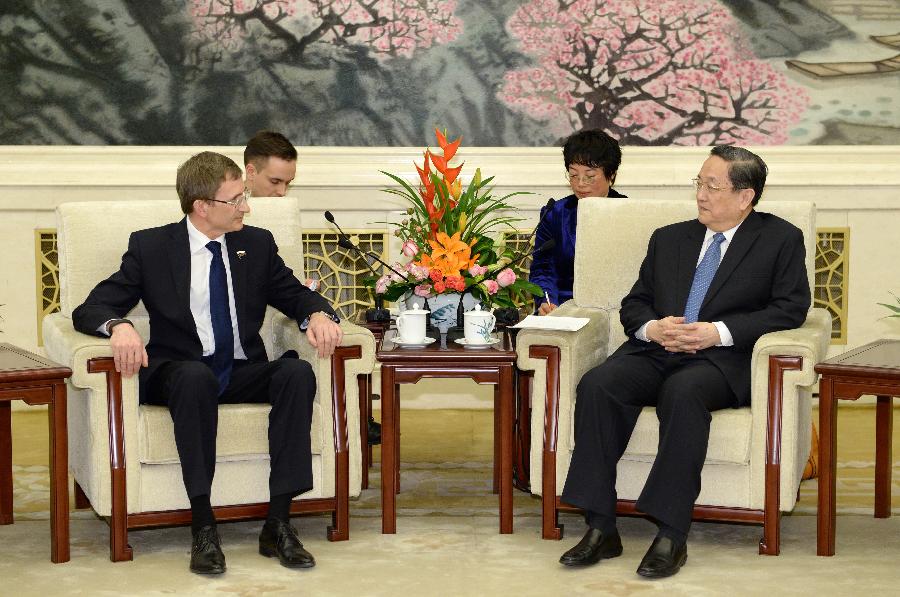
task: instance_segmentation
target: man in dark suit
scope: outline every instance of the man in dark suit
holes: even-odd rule
[[[660,529],[636,572],[650,578],[675,575],[687,558],[686,541],[695,500],[699,494],[712,410],[749,405],[751,353],[756,340],[765,333],[800,326],[811,306],[802,231],[779,217],[754,211],[764,187],[767,169],[761,158],[742,147],[715,146],[696,179],[698,219],[662,227],[653,233],[635,285],[623,300],[620,315],[628,339],[607,361],[585,374],[577,388],[575,419],[575,448],[561,500],[584,509],[589,529],[580,542],[561,557],[560,562],[568,566],[584,565],[620,555],[623,549],[616,527],[616,466],[625,450],[642,407],[655,406],[660,424],[658,453],[636,507],[651,517]]]
[[[203,574],[224,573],[225,563],[210,502],[210,492],[215,469],[218,404],[265,401],[273,406],[269,419],[270,481],[271,507],[260,537],[260,552],[288,567],[309,568],[315,563],[288,522],[291,498],[313,488],[310,431],[316,383],[310,363],[297,359],[268,360],[259,332],[268,304],[298,321],[321,358],[331,355],[343,336],[332,309],[320,295],[303,286],[281,259],[270,231],[243,225],[243,217],[250,211],[239,166],[226,156],[206,151],[190,158],[178,168],[176,186],[185,218],[176,223],[132,233],[119,270],[99,284],[73,313],[74,327],[84,333],[110,336],[116,368],[126,377],[140,373],[140,403],[168,406],[173,420],[176,443],[192,513],[191,571]],[[150,317],[150,339],[147,346],[129,321],[122,318],[142,299]]]

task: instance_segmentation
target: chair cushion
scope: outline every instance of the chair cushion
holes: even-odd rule
[[[268,417],[271,407],[267,404],[242,404],[223,404],[219,408],[219,414],[216,452],[218,461],[268,459]],[[141,405],[139,412],[139,461],[145,464],[165,464],[180,463],[174,438],[174,428],[168,408],[159,406]],[[314,404],[311,429],[311,448],[313,454],[322,454],[323,432],[321,406]]]
[[[712,417],[706,462],[742,464],[749,463],[750,456],[751,424],[751,409],[747,408],[725,409],[714,412]],[[623,458],[646,459],[655,459],[659,440],[659,425],[654,408],[643,408]]]

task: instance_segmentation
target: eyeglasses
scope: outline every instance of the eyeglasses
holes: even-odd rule
[[[225,201],[213,199],[206,199],[212,202],[220,203],[232,206],[235,210],[239,210],[245,204],[249,202],[250,197],[250,193],[249,189],[245,189],[242,195],[238,198],[234,200],[230,201]]]
[[[568,182],[572,184],[580,183],[586,185],[591,185],[602,177],[599,175],[583,175],[573,174],[566,170],[565,176]]]
[[[693,178],[692,182],[698,192],[705,187],[708,191],[712,193],[725,191],[730,190],[734,190],[733,188],[719,187],[703,181],[698,178]]]

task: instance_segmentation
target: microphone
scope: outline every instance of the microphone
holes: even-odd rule
[[[336,222],[330,211],[325,211],[324,215],[327,221],[337,227],[340,233],[338,240],[338,245],[343,248],[350,250],[361,256],[364,263],[374,276],[378,277],[377,273],[365,257],[365,253],[356,245],[352,243],[348,237]],[[390,321],[390,314],[388,310],[384,308],[384,300],[382,296],[374,293],[374,309],[366,309],[366,320],[370,322]]]
[[[361,255],[370,257],[370,258],[374,259],[386,268],[401,277],[406,278],[406,274],[400,272],[384,261],[376,254],[372,252],[363,250],[352,242],[345,234],[343,237],[339,237],[338,245],[343,248],[354,251]]]

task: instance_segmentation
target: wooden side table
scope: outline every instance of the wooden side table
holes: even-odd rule
[[[49,465],[50,475],[51,561],[55,563],[67,562],[70,558],[69,529],[67,426],[66,379],[72,375],[72,371],[53,362],[7,343],[0,343],[0,525],[13,524],[12,446],[11,429],[11,401],[19,399],[30,405],[48,404],[50,454]]]
[[[403,348],[392,343],[393,333],[389,331],[376,353],[376,358],[381,364],[382,440],[382,533],[387,534],[396,533],[396,494],[399,488],[399,383],[414,384],[423,378],[470,378],[480,384],[493,384],[495,388],[495,423],[495,460],[499,459],[499,467],[495,464],[495,481],[499,486],[500,533],[513,533],[512,472],[514,402],[514,369],[516,354],[510,343],[508,335],[503,334],[500,344],[483,348],[466,348],[451,341],[442,344],[440,340],[423,348]]]
[[[819,411],[820,427],[817,532],[817,555],[830,557],[835,553],[837,413],[837,400],[855,400],[864,395],[876,395],[876,461],[874,517],[886,518],[891,516],[892,416],[892,398],[900,395],[900,340],[879,340],[816,364],[815,371],[820,374]]]

